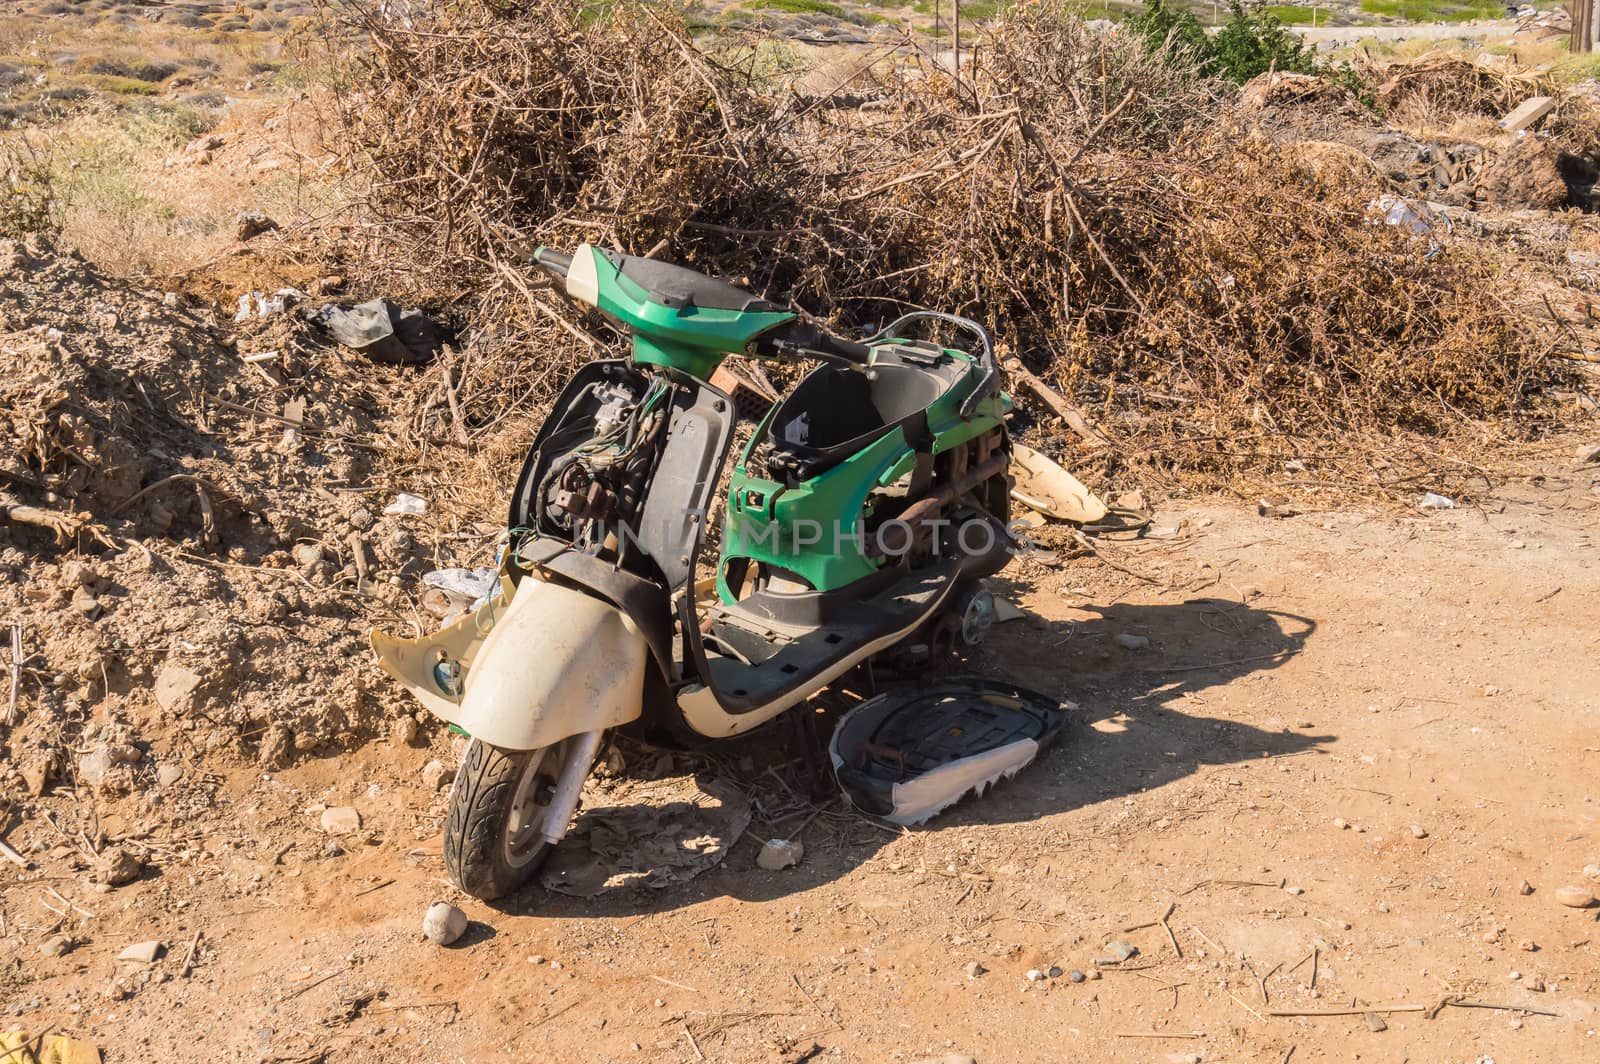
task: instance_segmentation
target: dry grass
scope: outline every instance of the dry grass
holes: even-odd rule
[[[1501,299],[1496,265],[1462,241],[1435,254],[1402,232],[1369,223],[1367,204],[1384,186],[1370,172],[1310,178],[1300,158],[1234,135],[1223,90],[1119,37],[1090,34],[1064,6],[1046,2],[995,22],[961,85],[912,50],[866,57],[842,94],[775,92],[748,49],[701,50],[667,14],[623,4],[601,16],[564,0],[544,0],[509,14],[474,3],[424,7],[414,32],[361,15],[364,47],[342,52],[352,169],[369,174],[373,271],[418,295],[456,304],[475,328],[457,379],[475,427],[535,409],[574,362],[593,355],[524,256],[535,243],[569,246],[583,240],[690,262],[847,324],[875,321],[906,306],[932,306],[985,319],[1008,348],[1092,410],[1128,454],[1213,484],[1293,455],[1403,434],[1449,436],[1476,419],[1517,416],[1559,372],[1545,357],[1545,345]],[[1498,105],[1514,90],[1496,75],[1451,88],[1461,69],[1428,66],[1390,89],[1395,98],[1438,100],[1455,91]]]

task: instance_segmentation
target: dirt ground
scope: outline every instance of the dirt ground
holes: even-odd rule
[[[584,902],[536,889],[494,906],[457,899],[474,921],[462,943],[444,950],[420,938],[419,917],[430,900],[450,897],[438,851],[445,796],[420,782],[424,761],[452,756],[446,736],[427,750],[389,741],[275,772],[217,769],[158,741],[147,756],[185,769],[182,779],[109,802],[62,789],[8,838],[40,866],[4,872],[7,1026],[75,1033],[102,1045],[111,1060],[910,1060],[958,1052],[983,1060],[1580,1060],[1598,1052],[1597,910],[1566,908],[1554,897],[1599,857],[1595,536],[1600,472],[1575,466],[1570,444],[1549,448],[1541,474],[1498,489],[1491,505],[1435,515],[1337,510],[1272,520],[1227,501],[1182,498],[1161,503],[1151,539],[1101,549],[1130,574],[1092,559],[1022,561],[996,583],[1030,614],[998,628],[973,666],[1078,703],[1064,741],[1016,779],[913,832],[894,832],[829,807],[803,829],[804,862],[782,873],[755,868],[756,839],[775,830],[759,818],[718,869],[667,890],[622,889]],[[666,769],[668,777],[741,763],[745,779],[804,787],[794,745],[760,735]],[[145,848],[149,863],[135,883],[96,889],[72,868],[86,859],[73,824]],[[340,855],[317,826],[323,805],[357,807],[363,827]],[[1137,956],[1079,984],[1115,939],[1138,947]],[[155,938],[167,951],[153,966],[117,961],[128,944]],[[1351,1010],[1381,1013],[1388,1030],[1355,1015],[1289,1018],[1271,1010]],[[1449,995],[1502,1007],[1418,1012]],[[52,932],[77,942],[63,957],[39,954]],[[1149,636],[1149,649],[1130,652],[1111,641],[1118,632]]]

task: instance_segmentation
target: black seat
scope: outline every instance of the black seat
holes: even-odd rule
[[[739,312],[758,312],[783,311],[783,307],[762,299],[744,288],[726,281],[710,277],[687,267],[668,262],[607,252],[624,276],[646,289],[652,301],[674,308],[696,307]]]

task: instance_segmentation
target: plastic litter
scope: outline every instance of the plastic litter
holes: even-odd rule
[[[281,288],[269,296],[260,291],[253,291],[240,296],[236,313],[233,320],[241,323],[253,317],[265,318],[284,313],[287,308],[295,303],[308,298],[306,293],[294,288]]]
[[[1452,232],[1453,225],[1449,218],[1424,201],[1410,199],[1393,194],[1386,194],[1368,203],[1369,220],[1372,225],[1382,224],[1403,229],[1414,236],[1427,238],[1429,242],[1428,258],[1442,250],[1437,236]]]
[[[443,340],[439,327],[418,309],[405,309],[385,299],[380,298],[350,307],[330,304],[309,312],[306,319],[326,330],[335,340],[378,362],[403,365],[414,365],[428,362],[440,352]]]
[[[1419,509],[1428,510],[1445,510],[1457,508],[1454,499],[1430,491],[1424,494],[1417,504]]]
[[[1009,472],[1015,481],[1010,495],[1032,509],[1055,519],[1085,524],[1101,521],[1108,513],[1106,505],[1060,465],[1044,455],[1022,444],[1014,442]]]
[[[426,513],[427,507],[426,501],[420,497],[406,493],[399,493],[393,502],[388,505],[383,512],[387,515],[420,515]]]
[[[498,584],[498,572],[491,568],[478,569],[450,568],[431,571],[423,576],[422,581],[425,586],[437,588],[469,604],[466,608],[475,609],[486,601]]]

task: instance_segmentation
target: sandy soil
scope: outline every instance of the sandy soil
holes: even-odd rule
[[[1064,741],[1014,782],[903,835],[831,809],[806,827],[804,863],[776,874],[754,868],[760,818],[719,869],[666,891],[626,890],[583,901],[534,890],[497,906],[458,900],[475,921],[460,945],[441,950],[417,933],[424,906],[449,895],[438,853],[444,795],[424,788],[418,769],[451,751],[380,743],[271,774],[190,764],[183,780],[111,802],[59,788],[35,815],[8,835],[40,868],[4,870],[7,1026],[74,1032],[105,1047],[108,1060],[883,1060],[965,1053],[982,1060],[1582,1060],[1599,1051],[1598,910],[1566,908],[1553,895],[1600,861],[1595,782],[1600,761],[1594,515],[1600,496],[1597,467],[1575,468],[1570,443],[1549,452],[1544,475],[1499,489],[1493,506],[1434,515],[1332,511],[1273,520],[1219,500],[1168,500],[1149,540],[1103,549],[1142,580],[1093,559],[1020,565],[998,583],[1032,615],[999,628],[973,666],[1075,701],[1081,708]],[[668,770],[710,774],[745,757],[746,777],[804,786],[792,745],[757,736]],[[91,886],[74,826],[148,848],[141,879],[116,889]],[[1545,1013],[1473,1008],[1384,1012],[1385,1032],[1358,1016],[1278,1017],[1270,1011],[1428,1006],[1454,996]],[[331,857],[317,823],[321,805],[349,803],[361,810],[363,833]],[[1079,985],[1115,938],[1138,947],[1138,956]],[[163,941],[167,955],[149,968],[115,959],[130,942]],[[79,943],[63,957],[41,956],[38,944],[56,928]],[[1149,636],[1150,649],[1131,653],[1110,641],[1117,632]],[[1029,983],[1024,973],[1055,965],[1063,975]],[[181,761],[162,739],[151,757]]]

